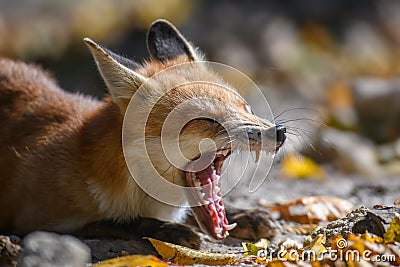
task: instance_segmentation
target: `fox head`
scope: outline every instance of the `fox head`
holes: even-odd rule
[[[220,188],[220,178],[222,165],[232,152],[247,150],[256,152],[257,158],[260,151],[276,153],[285,141],[285,128],[255,115],[243,97],[210,68],[200,52],[190,44],[174,26],[165,20],[157,20],[151,26],[147,35],[147,43],[150,60],[140,64],[118,55],[86,38],[85,41],[92,53],[113,100],[120,110],[121,116],[125,116],[124,126],[128,132],[139,136],[142,132],[146,141],[146,153],[140,153],[136,140],[131,140],[127,146],[140,168],[133,176],[147,176],[146,167],[142,160],[145,154],[149,158],[152,165],[163,178],[171,183],[190,188],[191,194],[185,196],[186,200],[197,205],[193,205],[192,210],[201,228],[207,233],[217,239],[224,238],[235,225],[229,224],[226,218]],[[138,120],[145,118],[145,123],[141,125],[126,114],[133,105],[135,115]]]

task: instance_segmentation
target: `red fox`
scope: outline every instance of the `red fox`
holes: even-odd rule
[[[23,234],[37,230],[45,230],[66,233],[72,233],[92,223],[101,221],[128,222],[141,218],[150,218],[172,222],[182,222],[186,215],[185,209],[161,203],[146,194],[136,183],[128,169],[123,152],[121,132],[125,113],[131,98],[139,87],[155,74],[177,64],[198,62],[204,60],[202,54],[188,42],[174,26],[165,20],[156,20],[148,30],[147,41],[150,60],[139,64],[116,54],[87,38],[84,40],[90,49],[110,95],[103,101],[97,101],[91,98],[62,91],[49,76],[37,67],[6,59],[0,61],[0,233]],[[246,138],[254,151],[266,150],[275,153],[285,141],[285,128],[255,116],[244,99],[234,90],[221,90],[216,84],[222,81],[216,73],[203,68],[200,72],[187,71],[173,72],[157,82],[158,86],[167,86],[175,79],[185,80],[197,75],[210,81],[207,85],[201,86],[188,84],[169,92],[160,104],[155,106],[146,125],[146,137],[159,138],[163,121],[170,112],[184,100],[205,97],[208,102],[192,101],[191,111],[195,112],[207,106],[208,112],[215,117],[215,121],[201,117],[188,122],[182,129],[179,138],[193,161],[198,158],[198,145],[194,141],[226,133],[220,123],[232,121],[231,128],[241,130],[236,142]],[[171,165],[173,169],[162,176],[169,182],[190,187],[212,184],[211,192],[219,196],[219,177],[223,163],[234,150],[233,145],[218,148],[212,156],[212,162],[201,171],[181,170]],[[202,230],[216,239],[224,239],[236,225],[227,221],[223,200],[219,197],[192,208],[193,214]],[[265,136],[275,136],[267,145],[260,145]],[[153,156],[162,155],[159,147],[152,147]],[[164,165],[165,158],[155,158],[152,163]],[[149,84],[149,95],[158,93]],[[225,103],[230,109],[221,108],[217,102]],[[208,99],[219,100],[214,103]]]

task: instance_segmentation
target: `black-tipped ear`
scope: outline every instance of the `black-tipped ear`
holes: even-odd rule
[[[147,44],[148,50],[151,56],[156,59],[162,61],[173,59],[179,56],[186,55],[189,59],[193,61],[197,60],[194,48],[190,44],[175,27],[169,22],[165,20],[161,19],[155,21],[151,26],[147,34]]]
[[[119,63],[132,70],[133,70],[137,69],[141,67],[141,65],[125,57],[119,55],[108,49],[103,46],[99,45],[103,50],[115,60]]]
[[[142,84],[146,82],[147,78],[136,72],[130,67],[136,67],[135,63],[117,55],[109,50],[102,47],[89,38],[85,38],[84,40],[92,53],[102,77],[106,84],[110,92],[114,102],[119,105],[122,109],[126,108],[127,104],[135,92]]]

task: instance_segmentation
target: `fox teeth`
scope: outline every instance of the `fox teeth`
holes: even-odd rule
[[[220,179],[220,175],[216,174],[217,181],[218,180]]]
[[[202,192],[203,193],[200,193],[201,196],[204,200],[205,195],[206,194]]]
[[[222,153],[225,157],[227,156],[229,151],[227,150],[223,150]]]
[[[259,160],[260,156],[260,150],[256,150],[255,153],[256,158],[255,159],[256,164]]]
[[[225,229],[228,231],[229,231],[233,229],[237,226],[237,223],[233,223],[233,224],[224,225]]]
[[[222,189],[220,187],[216,185],[215,188],[215,192],[217,193]]]
[[[194,184],[195,187],[200,187],[201,185],[202,184],[198,181],[195,181]]]
[[[220,227],[215,227],[214,230],[216,234],[220,235],[222,232],[222,228]]]

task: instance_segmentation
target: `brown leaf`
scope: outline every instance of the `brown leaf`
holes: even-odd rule
[[[168,267],[169,265],[165,262],[162,261],[156,257],[152,255],[130,255],[132,256],[128,256],[120,257],[104,261],[92,265],[92,267],[129,267],[140,266],[161,267]]]
[[[354,205],[350,202],[346,200],[335,197],[325,196],[307,196],[283,203],[278,203],[274,205],[269,205],[266,200],[260,200],[259,204],[272,210],[279,212],[281,217],[286,221],[293,221],[305,224],[313,224],[322,221],[332,221],[343,217],[353,209]]]
[[[156,250],[161,255],[163,259],[179,264],[186,265],[200,264],[211,265],[226,265],[230,264],[235,260],[235,256],[231,254],[226,254],[208,253],[169,243],[157,240],[152,238],[148,238],[148,239]]]
[[[317,224],[303,224],[301,225],[294,225],[296,226],[285,225],[285,229],[289,232],[299,235],[307,235],[311,233],[317,226]]]

